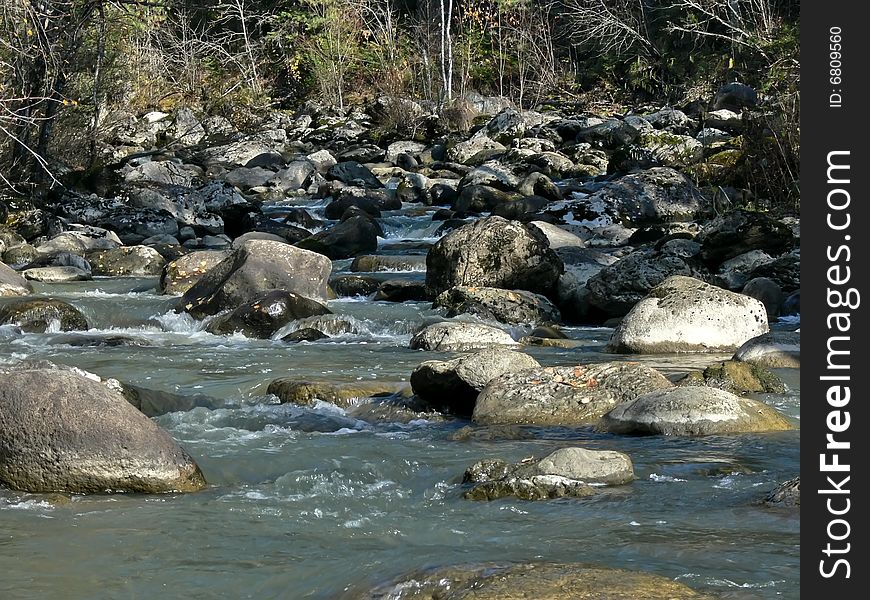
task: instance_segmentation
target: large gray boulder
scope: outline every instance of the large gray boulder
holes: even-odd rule
[[[33,292],[32,285],[27,281],[18,273],[0,261],[0,297],[22,296],[27,295]]]
[[[439,322],[424,328],[413,336],[410,342],[410,348],[435,351],[467,351],[487,348],[496,345],[510,346],[518,344],[509,333],[496,327],[477,323],[461,322]]]
[[[620,485],[628,483],[634,479],[633,465],[629,456],[620,452],[605,450],[599,451],[576,447],[561,448],[540,460],[525,460],[516,464],[509,464],[499,460],[483,460],[467,469],[463,479],[464,483],[475,483],[474,487],[463,494],[464,498],[474,500],[495,500],[503,497],[514,496],[526,500],[539,500],[564,497],[582,497],[592,495],[601,490],[601,486]]]
[[[768,331],[767,315],[763,304],[756,299],[719,288],[689,277],[672,276],[651,290],[649,295],[634,307],[615,330],[608,345],[608,351],[626,353],[654,353],[732,351],[748,340]]]
[[[494,152],[501,152],[506,151],[506,147],[502,144],[484,135],[480,135],[456,144],[447,151],[447,157],[450,161],[458,163],[465,163],[480,153],[489,151]]]
[[[267,291],[274,289],[282,289],[321,302],[327,301],[327,283],[332,265],[331,261],[323,255],[279,242],[260,240],[250,240],[234,251],[225,259],[207,271],[181,298],[180,308],[199,318],[237,307],[243,303],[253,300]]]
[[[550,248],[546,236],[537,228],[498,217],[488,217],[461,227],[442,238],[429,251],[427,258],[427,271],[426,284],[432,298],[456,285],[522,289],[545,295],[552,293],[563,270],[562,262]]]
[[[162,270],[158,288],[162,294],[173,295],[181,295],[189,289],[211,268],[218,264],[228,256],[229,252],[222,250],[206,250],[188,253],[166,264]]]
[[[487,287],[456,286],[442,293],[433,301],[433,308],[445,308],[447,317],[453,317],[462,314],[472,314],[483,318],[510,324],[535,324],[545,322],[560,322],[561,316],[558,309],[544,296],[523,290],[509,290]]]
[[[334,260],[349,258],[376,251],[378,246],[378,235],[382,232],[376,222],[366,216],[353,216],[331,228],[313,235],[297,243],[296,247],[319,253]]]
[[[13,489],[34,492],[100,493],[107,492],[127,492],[148,493],[197,491],[207,485],[198,466],[168,434],[126,401],[123,396],[100,383],[69,370],[40,368],[32,370],[9,370],[0,372],[0,483]]]
[[[622,434],[691,436],[776,431],[793,429],[790,423],[775,409],[761,402],[740,397],[726,391],[714,388],[689,386],[662,390],[643,395],[630,402],[619,405],[602,417],[598,427],[603,431]]]
[[[0,306],[0,324],[10,324],[15,325],[28,332],[44,332],[56,324],[61,331],[82,330],[88,330],[88,323],[85,317],[77,308],[66,302],[58,300],[37,298],[30,300],[21,300]]]
[[[509,373],[494,379],[483,389],[477,399],[472,418],[476,423],[489,424],[582,425],[595,423],[601,416],[618,404],[631,400],[644,393],[674,387],[659,371],[637,363],[609,362],[596,364],[561,367],[549,367]]]
[[[732,360],[747,362],[769,368],[800,368],[800,332],[793,332],[773,331],[748,340],[738,348]]]
[[[273,290],[253,300],[244,303],[228,314],[218,317],[209,323],[207,329],[211,334],[222,335],[240,333],[250,338],[267,339],[293,320],[332,313],[321,303],[285,290]]]
[[[494,378],[504,374],[540,367],[539,363],[529,355],[503,348],[491,348],[446,361],[426,361],[417,366],[411,374],[410,383],[415,394],[433,406],[442,407],[455,414],[468,416],[472,414],[477,395]]]

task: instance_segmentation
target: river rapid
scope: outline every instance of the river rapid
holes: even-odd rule
[[[62,497],[0,491],[0,599],[89,598],[337,598],[421,568],[494,561],[582,562],[652,572],[734,599],[799,598],[799,515],[763,507],[759,501],[778,483],[799,473],[799,431],[697,438],[630,437],[596,433],[589,428],[527,427],[465,430],[469,421],[425,416],[405,422],[366,422],[327,402],[308,408],[278,403],[265,389],[278,376],[333,382],[406,381],[419,362],[449,355],[407,349],[411,335],[421,324],[441,318],[428,302],[387,303],[356,297],[329,301],[331,311],[355,317],[358,333],[296,344],[234,336],[214,336],[204,331],[202,323],[172,311],[176,298],[157,295],[155,279],[97,279],[85,282],[36,286],[38,293],[71,302],[89,318],[91,331],[24,334],[0,326],[0,364],[39,359],[70,365],[148,389],[204,398],[203,406],[154,418],[197,460],[210,486],[203,492],[184,495],[101,495]],[[531,502],[507,499],[487,503],[462,500],[462,472],[478,459],[540,457],[567,445],[624,451],[633,459],[637,481],[592,498]],[[425,210],[408,207],[384,215],[381,253],[424,253],[436,227]],[[600,327],[567,327],[564,332],[581,343],[571,349],[524,347],[544,365],[570,365],[615,359],[601,352],[613,330]],[[674,378],[729,356],[713,354],[633,356]],[[800,424],[800,390],[797,370],[777,370],[790,390],[784,395],[757,395]],[[424,272],[376,274],[382,277],[424,278]],[[772,323],[773,328],[795,329],[797,321]],[[346,272],[350,261],[335,261],[335,272]]]

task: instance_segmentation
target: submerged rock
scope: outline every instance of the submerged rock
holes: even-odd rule
[[[635,399],[639,395],[662,389],[669,389],[674,386],[658,371],[638,363],[610,362],[596,364],[534,369],[505,374],[490,381],[477,398],[472,418],[475,423],[488,424],[581,425],[594,423],[604,414],[619,404]]]
[[[49,299],[36,299],[32,300],[24,300],[0,306],[0,324],[11,324],[20,327],[23,331],[44,333],[56,323],[61,331],[82,330],[87,330],[89,326],[86,318],[77,308],[68,303],[59,300]]]
[[[491,380],[503,374],[541,367],[539,363],[529,355],[503,348],[492,348],[446,361],[426,361],[417,366],[411,374],[410,383],[415,394],[433,406],[445,409],[455,414],[468,416],[472,414],[477,395]]]
[[[619,405],[602,417],[599,426],[602,431],[623,434],[689,436],[775,431],[794,429],[790,423],[775,409],[761,402],[740,397],[725,391],[713,388],[688,386],[658,391],[643,395],[630,402]]]
[[[610,352],[639,353],[701,352],[734,350],[746,341],[768,331],[766,311],[763,304],[756,299],[719,288],[689,277],[672,276],[651,290],[649,295],[637,304],[622,321],[614,332],[608,345]]]
[[[800,475],[782,483],[769,493],[764,500],[764,504],[771,507],[784,508],[800,507]]]
[[[410,342],[410,348],[437,351],[466,351],[485,348],[495,345],[519,345],[508,332],[498,328],[483,324],[463,322],[441,322],[427,326],[413,336]]]
[[[364,381],[348,383],[321,382],[288,378],[280,378],[272,381],[267,388],[267,393],[277,396],[282,403],[290,403],[306,406],[312,406],[318,401],[329,402],[341,407],[347,407],[358,404],[360,400],[380,396],[391,396],[397,394],[407,394],[411,391],[408,384],[399,382]]]
[[[0,371],[0,482],[12,489],[35,492],[61,492],[84,493],[121,492],[153,493],[197,491],[207,486],[202,473],[192,458],[162,429],[126,401],[123,396],[98,382],[68,370],[39,368]]]
[[[633,465],[628,455],[613,451],[598,451],[575,447],[570,447],[558,450],[540,460],[525,460],[516,464],[508,464],[500,460],[487,460],[476,463],[465,472],[463,482],[475,484],[473,488],[463,494],[464,498],[472,500],[494,500],[513,495],[524,500],[540,500],[565,497],[582,497],[596,494],[600,489],[590,485],[621,485],[634,480]]]
[[[368,592],[348,595],[346,600],[421,600],[425,599],[454,600],[713,600],[713,596],[698,592],[679,582],[654,574],[581,564],[526,563],[522,564],[493,564],[451,567],[405,575],[399,581]]]

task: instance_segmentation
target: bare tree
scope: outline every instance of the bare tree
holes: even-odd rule
[[[575,43],[597,49],[602,53],[612,53],[619,55],[635,52],[645,56],[655,56],[659,54],[649,30],[650,8],[646,0],[563,0],[565,13],[571,25],[571,36]]]

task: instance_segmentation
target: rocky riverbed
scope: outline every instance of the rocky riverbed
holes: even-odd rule
[[[376,109],[338,112],[310,104],[295,115],[269,114],[253,131],[239,132],[225,118],[198,118],[189,111],[116,116],[104,149],[112,164],[96,177],[34,205],[12,205],[0,230],[0,505],[6,526],[3,596],[40,598],[63,589],[72,597],[166,590],[211,597],[443,597],[445,581],[455,581],[451,599],[485,588],[489,597],[634,597],[725,598],[789,597],[798,593],[799,473],[799,220],[731,206],[727,190],[705,188],[698,173],[723,166],[739,146],[741,103],[724,97],[698,116],[667,108],[622,116],[519,111],[494,98],[469,98],[477,125],[449,133],[433,116],[431,129],[410,140],[375,136]],[[91,550],[75,568],[61,557],[75,543]],[[47,574],[36,582],[21,564]]]

